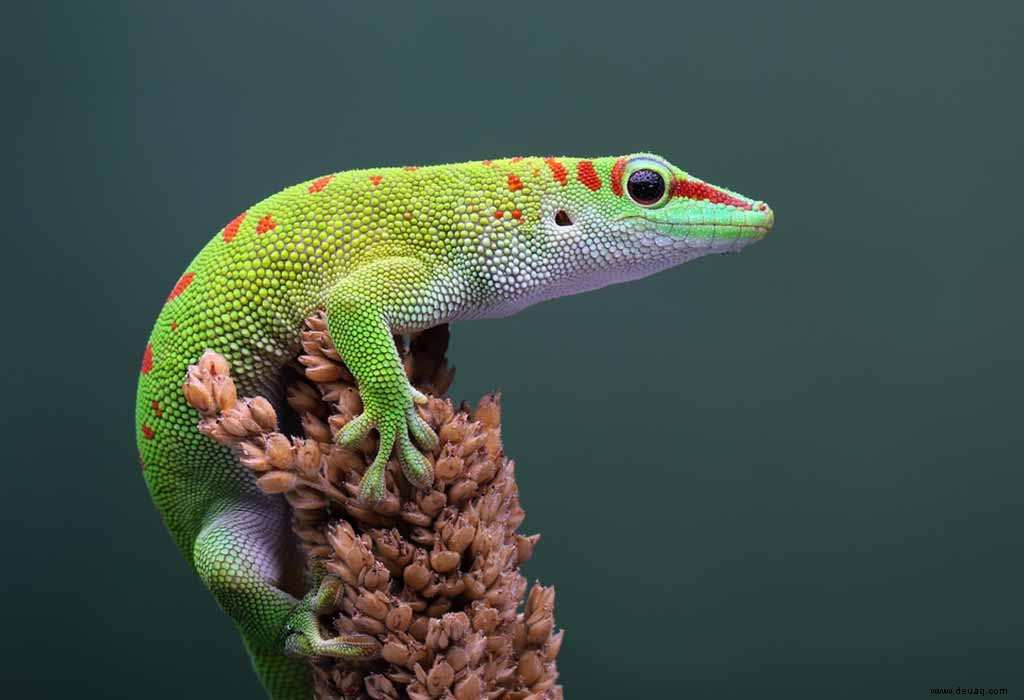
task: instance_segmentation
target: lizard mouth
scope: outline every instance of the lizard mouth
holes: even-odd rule
[[[632,233],[637,233],[651,239],[657,247],[681,246],[691,250],[712,253],[737,252],[748,245],[765,237],[771,228],[771,221],[726,223],[707,221],[670,221],[656,220],[638,215],[633,215],[620,218]]]

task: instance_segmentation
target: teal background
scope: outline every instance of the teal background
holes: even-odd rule
[[[544,534],[527,574],[557,587],[556,621],[568,631],[559,666],[569,698],[684,697],[924,697],[937,686],[1024,689],[1024,621],[1021,302],[1024,8],[1020,3],[750,3],[206,3],[27,3],[4,11],[3,70],[3,445],[1,694],[9,697],[246,698],[260,695],[232,626],[178,556],[148,500],[135,453],[132,411],[138,368],[147,332],[168,291],[197,249],[239,210],[284,186],[336,169],[525,154],[606,155],[651,148],[700,177],[770,202],[778,216],[775,232],[743,255],[703,260],[647,280],[539,306],[510,319],[454,327],[455,396],[473,398],[497,386],[505,391],[507,451],[517,459],[529,530]]]

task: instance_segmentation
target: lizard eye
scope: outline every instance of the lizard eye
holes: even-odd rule
[[[665,192],[665,181],[661,174],[650,169],[643,168],[633,171],[630,175],[627,182],[627,190],[632,200],[642,206],[650,206],[660,202]]]
[[[632,159],[617,173],[613,168],[613,175],[621,178],[618,193],[627,192],[630,199],[636,204],[645,208],[655,208],[660,207],[667,203],[670,198],[669,183],[673,182],[674,177],[668,165],[652,157],[640,156]]]

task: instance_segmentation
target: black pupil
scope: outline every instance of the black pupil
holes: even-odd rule
[[[661,175],[654,171],[647,169],[640,169],[630,175],[627,186],[630,195],[634,201],[643,204],[650,204],[660,200],[665,190],[665,184]]]

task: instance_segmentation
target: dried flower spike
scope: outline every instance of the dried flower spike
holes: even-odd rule
[[[409,346],[395,339],[410,381],[430,398],[417,412],[441,438],[438,448],[426,457],[434,464],[435,482],[426,492],[407,483],[395,459],[388,463],[385,498],[371,510],[357,499],[360,481],[377,450],[375,437],[351,450],[334,444],[335,433],[363,409],[356,385],[327,334],[323,315],[310,316],[300,338],[302,352],[283,388],[287,403],[276,410],[266,397],[238,398],[225,360],[208,352],[189,371],[184,387],[186,399],[202,413],[201,432],[237,450],[243,463],[254,472],[260,490],[285,496],[293,512],[293,528],[307,555],[309,570],[325,571],[343,583],[334,611],[321,617],[326,632],[333,634],[370,634],[380,643],[380,654],[366,663],[323,658],[313,662],[316,698],[355,700],[472,700],[560,700],[556,662],[563,634],[554,632],[554,589],[535,584],[529,593],[519,567],[530,557],[540,535],[525,536],[516,532],[525,515],[519,504],[513,463],[505,458],[501,445],[499,394],[485,396],[474,409],[456,409],[444,395],[455,376],[444,357],[449,336],[446,325],[417,335]],[[298,434],[287,435],[278,425],[294,426]]]

